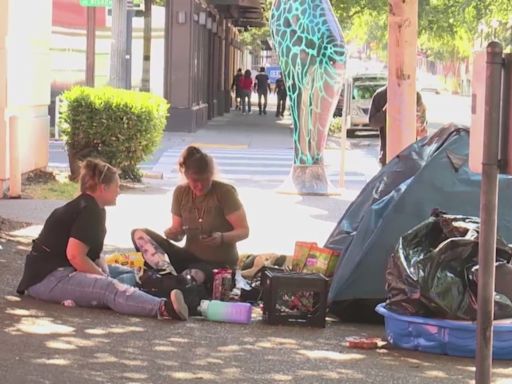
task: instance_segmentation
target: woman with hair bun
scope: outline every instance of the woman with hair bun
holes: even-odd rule
[[[183,152],[178,164],[179,171],[185,179],[184,183],[176,187],[173,194],[171,211],[172,215],[171,226],[164,231],[164,237],[148,229],[135,229],[132,233],[132,238],[135,248],[143,252],[147,269],[160,271],[164,274],[186,276],[184,283],[191,280],[196,284],[212,285],[212,269],[226,267],[236,268],[238,259],[237,243],[249,236],[249,229],[244,208],[238,197],[236,189],[231,185],[214,179],[215,168],[213,158],[194,146],[189,146]],[[171,243],[180,241],[186,237],[184,248]],[[180,278],[174,286],[181,287]]]
[[[168,319],[187,320],[188,310],[181,291],[177,290],[171,291],[167,298],[158,298],[127,285],[109,276],[109,270],[100,257],[106,233],[105,221],[106,217],[105,207],[115,205],[117,197],[120,193],[118,171],[110,165],[98,159],[87,159],[82,163],[80,178],[80,195],[63,206],[54,210],[47,219],[39,236],[33,242],[31,252],[27,255],[23,276],[16,291],[20,294],[26,293],[34,298],[50,302],[63,303],[71,300],[76,306],[110,308],[119,313]]]

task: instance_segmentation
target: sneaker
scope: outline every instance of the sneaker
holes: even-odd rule
[[[267,114],[266,110],[263,110],[263,114],[266,115]]]
[[[175,289],[170,292],[169,299],[162,300],[161,304],[158,311],[158,319],[172,319],[184,321],[188,319],[189,313],[188,307],[184,299],[183,293],[179,290]]]

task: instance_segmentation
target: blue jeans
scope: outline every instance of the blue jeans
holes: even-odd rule
[[[124,284],[134,287],[137,285],[137,281],[135,271],[131,268],[121,265],[116,264],[112,265],[108,265],[109,275],[110,277],[119,281]]]
[[[45,301],[60,303],[66,300],[72,300],[77,306],[86,307],[109,308],[119,313],[140,316],[157,317],[160,304],[163,299],[152,296],[143,292],[138,289],[121,283],[113,278],[79,272],[70,267],[65,267],[58,269],[51,273],[41,282],[27,289],[27,293],[33,297]]]
[[[251,110],[251,91],[249,90],[242,90],[241,93],[241,105],[242,113],[245,113],[246,109],[246,104],[247,106],[247,110],[250,114]]]

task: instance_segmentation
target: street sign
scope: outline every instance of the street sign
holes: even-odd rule
[[[80,5],[86,7],[103,7],[112,8],[112,0],[80,0]]]

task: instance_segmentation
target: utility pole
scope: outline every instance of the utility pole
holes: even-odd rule
[[[150,91],[150,74],[151,52],[152,16],[152,0],[144,0],[144,12],[143,53],[143,60],[141,86],[141,91],[148,92]]]
[[[418,0],[388,0],[389,5],[388,26],[388,77],[387,100],[387,137],[386,144],[387,162],[416,140],[416,72],[417,50],[418,10]]]
[[[126,31],[126,61],[125,84],[125,89],[131,89],[132,87],[131,77],[132,71],[132,43],[133,23],[133,19],[135,12],[133,8],[133,1],[128,0],[127,18]]]
[[[487,45],[485,98],[482,167],[482,177],[480,199],[480,215],[481,225],[479,237],[478,272],[477,331],[476,366],[475,380],[476,384],[490,384],[492,377],[492,344],[494,305],[496,246],[498,190],[498,163],[500,144],[500,114],[501,94],[498,90],[502,87],[503,52],[502,46],[496,42],[492,42]]]
[[[96,7],[87,7],[87,21],[86,44],[86,86],[90,87],[94,87],[95,60],[95,46],[96,24]]]
[[[127,0],[112,0],[112,36],[109,84],[113,87],[120,88],[126,88],[127,58],[127,54],[128,54],[126,45],[127,39]]]

